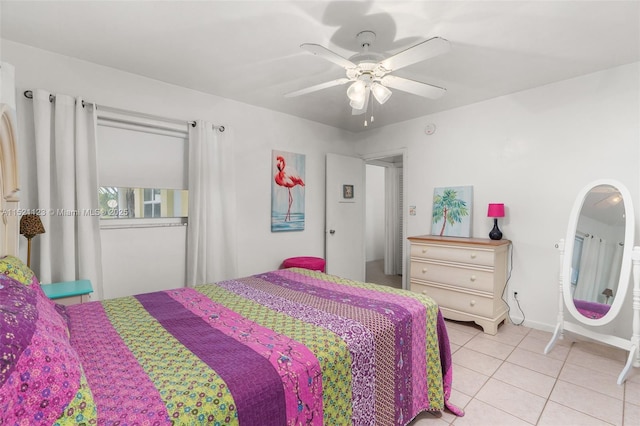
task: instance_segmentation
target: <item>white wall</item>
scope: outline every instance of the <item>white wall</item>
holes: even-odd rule
[[[2,60],[15,66],[20,144],[19,151],[22,207],[35,207],[33,160],[33,137],[30,128],[31,102],[22,96],[23,91],[40,88],[54,92],[80,96],[87,100],[103,105],[185,120],[205,119],[225,125],[228,139],[234,144],[236,163],[238,228],[239,272],[241,276],[277,269],[284,258],[299,255],[324,256],[324,229],[325,153],[348,154],[352,152],[350,144],[344,142],[351,138],[352,134],[328,126],[142,77],[5,40],[1,40]],[[301,232],[270,233],[271,151],[274,149],[306,154],[306,229]],[[151,254],[139,253],[142,270],[151,266],[158,272],[171,267]],[[103,247],[109,261],[117,264],[119,246],[112,244],[113,238],[105,237]],[[110,280],[105,282],[105,294],[121,294],[130,283]],[[175,282],[172,287],[181,286],[182,282]],[[156,232],[167,231],[161,227]]]
[[[429,234],[433,187],[468,185],[474,186],[473,236],[486,238],[493,222],[485,214],[489,202],[505,202],[507,216],[499,222],[505,238],[513,241],[513,268],[509,291],[517,290],[528,325],[549,330],[555,323],[557,310],[558,268],[558,252],[554,246],[565,235],[568,218],[575,196],[584,185],[597,179],[610,178],[623,182],[631,192],[638,217],[640,176],[640,109],[639,64],[635,63],[494,99],[484,102],[356,134],[358,152],[364,155],[404,147],[408,150],[405,174],[407,181],[406,206],[417,206],[417,216],[409,216],[407,235]],[[437,125],[436,133],[428,137],[423,131],[428,122]],[[512,318],[523,317],[509,296]]]
[[[369,261],[383,259],[385,250],[385,168],[380,166],[370,165],[366,165],[366,229],[365,242],[366,260]]]

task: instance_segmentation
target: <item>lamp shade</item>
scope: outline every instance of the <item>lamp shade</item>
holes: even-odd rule
[[[487,217],[496,218],[500,218],[505,216],[504,211],[504,204],[500,203],[492,203],[488,204],[488,210]]]
[[[347,90],[347,95],[349,99],[353,102],[357,103],[364,102],[366,95],[366,86],[364,82],[359,80],[350,85],[350,86]]]
[[[388,100],[392,93],[389,89],[379,83],[375,82],[371,85],[371,90],[375,98],[381,105],[385,103]]]
[[[37,235],[45,233],[44,227],[39,216],[35,214],[26,214],[21,217],[20,224],[20,234],[24,235],[28,239],[32,238]]]

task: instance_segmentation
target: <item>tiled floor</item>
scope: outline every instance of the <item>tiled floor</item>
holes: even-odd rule
[[[366,276],[365,281],[367,282],[380,284],[390,286],[396,288],[402,288],[402,275],[388,275],[384,274],[384,259],[377,260],[369,261],[366,264]]]
[[[567,337],[558,343],[548,355],[542,354],[552,334],[511,324],[501,325],[496,336],[485,335],[478,327],[465,323],[446,321],[453,357],[453,389],[450,401],[465,410],[465,416],[457,418],[448,411],[436,414],[422,413],[410,425],[421,426],[452,424],[456,426],[543,425],[571,426],[608,425],[640,426],[640,368],[633,369],[625,384],[617,385],[616,380],[626,360],[627,352],[601,344],[583,341],[571,343]]]

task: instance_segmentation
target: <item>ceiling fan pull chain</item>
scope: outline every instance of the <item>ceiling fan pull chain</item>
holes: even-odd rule
[[[372,99],[370,99],[371,109],[371,115],[370,122],[373,123],[374,121],[374,109],[375,101],[374,103]]]

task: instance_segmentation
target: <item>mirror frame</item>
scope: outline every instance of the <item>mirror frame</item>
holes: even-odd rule
[[[563,299],[568,310],[575,319],[586,325],[595,326],[601,326],[609,323],[617,317],[626,298],[629,285],[632,263],[631,254],[634,246],[635,226],[635,217],[631,195],[627,188],[621,182],[611,179],[602,179],[589,183],[579,192],[574,202],[571,212],[565,240],[564,256],[562,266],[562,283]],[[576,231],[578,222],[586,196],[594,187],[606,185],[616,188],[620,193],[624,202],[625,214],[625,234],[619,281],[616,295],[607,314],[600,318],[594,319],[586,317],[579,312],[575,306],[571,292],[571,279],[572,261]]]

